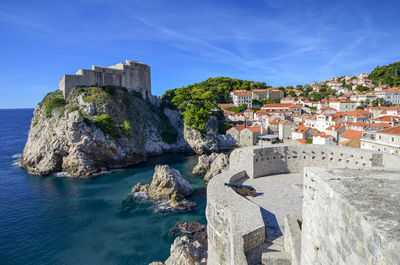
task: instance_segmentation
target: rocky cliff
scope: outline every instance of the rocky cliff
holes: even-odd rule
[[[137,92],[129,92],[123,88],[105,87],[81,87],[73,90],[65,102],[60,91],[49,93],[35,109],[27,142],[19,162],[20,166],[27,169],[29,173],[36,175],[45,175],[61,171],[67,172],[74,176],[90,176],[103,171],[124,167],[144,161],[150,156],[170,152],[187,151],[191,149],[184,138],[182,122],[179,112],[161,108],[143,99]]]
[[[35,175],[46,175],[61,171],[69,173],[73,176],[86,177],[95,175],[101,172],[124,167],[139,163],[146,160],[149,156],[164,154],[170,152],[194,152],[199,154],[208,153],[222,149],[230,148],[233,141],[225,136],[218,135],[215,131],[215,121],[210,120],[206,135],[202,135],[199,131],[183,126],[183,121],[179,111],[160,106],[155,98],[153,102],[143,100],[139,92],[128,92],[125,88],[109,87],[81,87],[73,89],[65,102],[61,91],[57,91],[47,94],[35,109],[27,142],[20,160],[19,165]]]

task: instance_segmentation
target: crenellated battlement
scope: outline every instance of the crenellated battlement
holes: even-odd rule
[[[111,86],[124,87],[129,91],[136,91],[142,94],[143,99],[151,97],[151,71],[150,66],[139,62],[126,60],[126,63],[120,63],[107,67],[98,66],[92,65],[92,69],[81,69],[77,71],[75,75],[64,75],[59,82],[59,89],[64,93],[64,99],[66,99],[73,88],[83,86]]]

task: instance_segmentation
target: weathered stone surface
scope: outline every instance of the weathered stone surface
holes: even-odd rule
[[[193,151],[198,154],[205,154],[218,151],[218,149],[219,151],[217,138],[213,135],[208,135],[204,136],[198,131],[185,126],[184,131],[184,138],[187,142]]]
[[[400,170],[396,169],[370,168],[372,169],[306,168],[304,176],[304,190],[302,236],[301,249],[301,264],[375,264],[379,265],[388,264],[399,264],[400,258]]]
[[[193,191],[193,189],[187,180],[183,178],[179,171],[171,168],[167,165],[157,165],[155,168],[155,172],[151,183],[149,187],[148,192],[150,197],[156,200],[168,199],[177,200],[181,200],[186,197],[190,195]]]
[[[145,184],[139,183],[134,186],[131,191],[131,198],[140,199],[150,199],[156,201],[157,211],[181,210],[189,210],[195,203],[184,199],[193,192],[193,189],[188,181],[184,179],[178,170],[170,168],[168,165],[156,165],[153,177],[151,184]]]
[[[400,220],[398,208],[400,201],[400,157],[379,152],[341,147],[312,145],[307,146],[293,145],[275,145],[268,147],[253,147],[237,149],[231,153],[229,169],[210,181],[207,190],[207,206],[206,210],[208,241],[208,263],[213,264],[248,264],[244,255],[265,243],[265,228],[268,224],[260,213],[265,210],[234,192],[231,188],[225,186],[224,183],[246,183],[248,176],[253,182],[275,177],[279,178],[304,172],[304,185],[293,185],[294,189],[304,189],[303,218],[301,237],[301,264],[398,264],[400,249],[399,234]],[[289,241],[285,242],[288,258],[293,257],[292,262],[299,263],[299,224],[286,223]],[[283,203],[288,196],[282,191],[278,197]],[[267,215],[274,216],[277,212],[272,209]],[[325,168],[307,168],[312,165]],[[280,192],[275,187],[271,187],[276,192]],[[254,201],[262,196],[255,196]],[[294,205],[289,201],[289,208]],[[387,164],[389,168],[381,168]],[[260,189],[266,193],[269,191]],[[287,231],[285,227],[281,231]]]
[[[174,243],[172,244],[170,252],[170,257],[165,261],[165,265],[207,265],[207,248],[203,245],[196,241],[192,242],[187,236],[183,236],[175,239]]]
[[[229,165],[229,160],[228,156],[222,153],[213,153],[209,155],[204,154],[204,155],[199,156],[198,160],[198,164],[193,168],[192,173],[196,175],[205,175],[204,179],[207,184],[214,176],[215,176],[228,169]]]
[[[174,233],[191,235],[195,240],[199,241],[202,245],[207,246],[207,238],[206,225],[196,221],[193,221],[189,222],[178,222],[170,231]]]
[[[212,178],[221,173],[227,170],[228,170],[229,164],[229,159],[227,155],[220,153],[222,154],[218,154],[212,162],[209,169],[206,174],[204,178],[205,182],[208,183]]]
[[[27,142],[19,162],[20,166],[28,170],[29,174],[44,175],[62,171],[67,172],[73,176],[85,177],[93,175],[103,171],[124,167],[145,161],[149,156],[162,154],[168,152],[186,151],[190,150],[189,146],[183,138],[183,133],[178,134],[176,142],[166,143],[161,134],[171,127],[169,120],[161,114],[161,110],[142,99],[130,94],[121,88],[110,93],[100,88],[80,88],[72,91],[66,103],[62,103],[62,95],[61,91],[50,93],[35,109]],[[112,129],[107,132],[96,125],[96,119],[103,114],[109,115],[112,120]],[[174,117],[173,121],[177,123],[177,114],[166,117]],[[183,131],[182,120],[180,120],[180,131]],[[52,107],[53,102],[58,102],[56,107]],[[124,127],[124,123],[130,126]]]
[[[192,173],[195,175],[205,175],[210,168],[211,164],[215,159],[218,155],[217,153],[213,153],[209,155],[205,154],[204,154],[198,157],[198,161],[197,165],[193,168]]]

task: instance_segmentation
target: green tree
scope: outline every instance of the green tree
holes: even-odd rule
[[[386,84],[390,86],[400,86],[400,62],[395,62],[397,63],[390,64],[386,66],[382,66],[380,67],[378,66],[369,74],[369,78],[375,85]]]
[[[234,90],[265,89],[269,87],[263,82],[257,82],[245,80],[235,79],[227,77],[218,77],[216,78],[210,78],[202,82],[167,91],[162,97],[162,101],[161,105],[165,107],[170,107],[171,105],[175,108],[179,109],[184,118],[185,124],[204,133],[206,132],[206,124],[209,118],[215,115],[215,111],[218,103],[229,103],[229,93]],[[225,122],[221,118],[220,123]]]

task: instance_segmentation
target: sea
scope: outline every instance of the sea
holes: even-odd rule
[[[57,174],[44,177],[29,175],[25,170],[18,167],[17,163],[26,142],[34,109],[10,109],[0,111],[0,265],[33,264],[48,265],[131,264],[137,265],[148,264],[153,261],[165,261],[169,255],[170,247],[176,235],[170,233],[170,229],[178,222],[195,221],[206,222],[205,215],[206,196],[203,178],[194,176],[190,173],[197,161],[197,156],[174,154],[155,157],[140,165],[91,179],[80,179],[69,177],[65,174]],[[163,214],[154,212],[153,204],[148,202],[130,202],[126,201],[132,187],[139,182],[150,183],[156,164],[167,164],[178,170],[194,186],[194,193],[189,199],[197,203],[192,211],[186,212]]]

